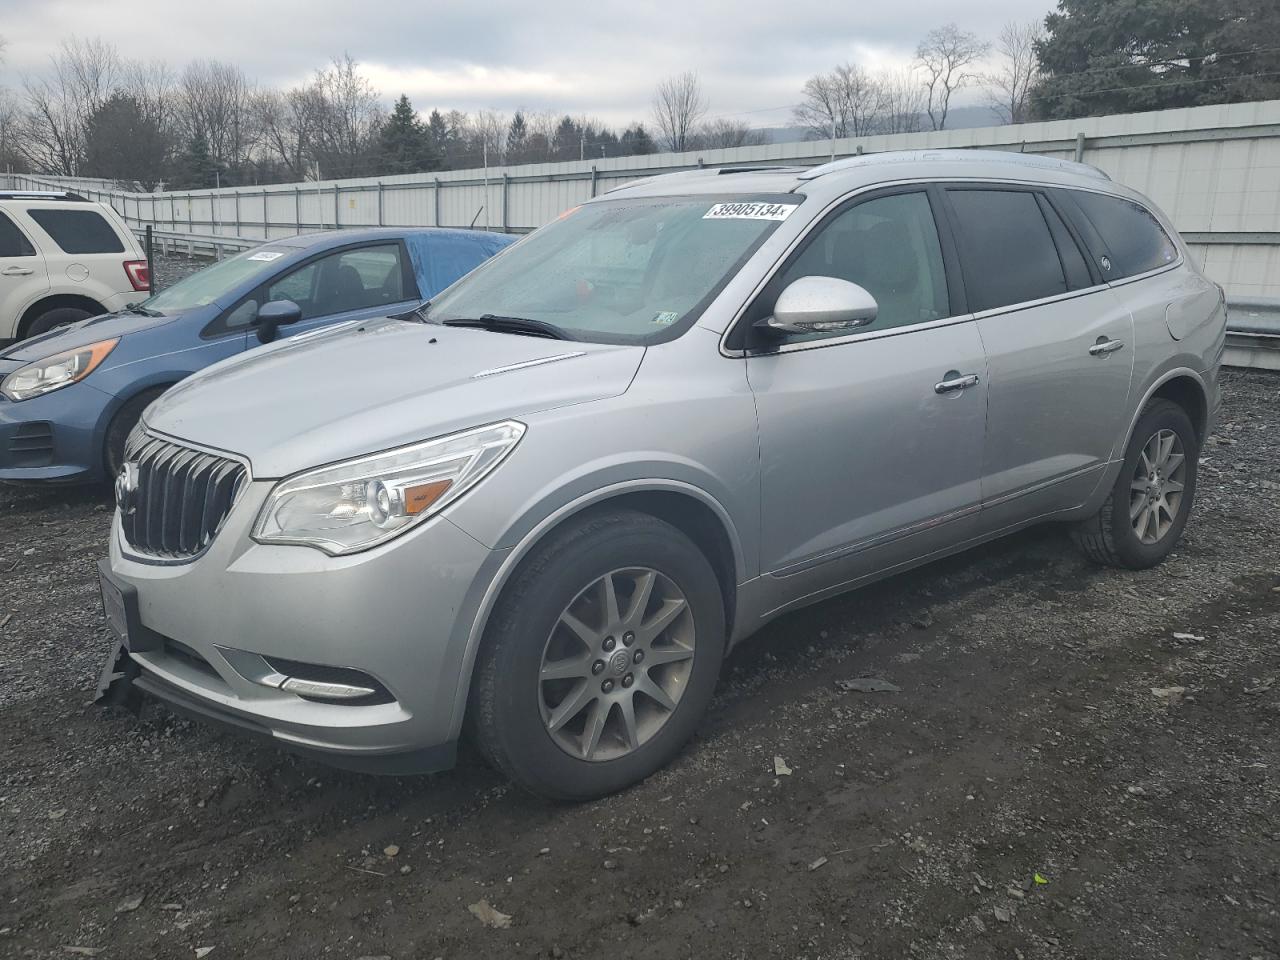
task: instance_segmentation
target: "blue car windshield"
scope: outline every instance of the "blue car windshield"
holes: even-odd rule
[[[210,304],[225,296],[246,281],[274,270],[276,262],[292,251],[256,248],[211,265],[161,290],[141,303],[144,308],[167,314],[181,313]]]
[[[791,195],[714,196],[702,195],[595,201],[569,211],[478,268],[432,302],[426,319],[444,324],[516,317],[556,327],[573,340],[643,345],[673,339],[688,328],[762,242],[796,209],[802,198]]]

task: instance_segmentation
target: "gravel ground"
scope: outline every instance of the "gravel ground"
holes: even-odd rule
[[[1206,450],[1198,506],[1176,558],[1150,572],[1120,572],[1088,566],[1056,528],[1039,529],[785,618],[749,641],[729,660],[717,699],[698,737],[671,767],[618,797],[580,806],[545,805],[517,792],[471,757],[454,772],[429,778],[379,779],[338,772],[178,718],[154,704],[139,718],[89,705],[95,674],[107,650],[93,576],[111,517],[105,492],[0,490],[0,956],[13,957],[193,958],[352,958],[594,957],[803,958],[1280,958],[1280,377],[1235,371],[1226,376],[1224,417]],[[835,681],[868,674],[893,681],[899,693],[842,693]]]

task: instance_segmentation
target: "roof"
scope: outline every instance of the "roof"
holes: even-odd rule
[[[942,150],[900,151],[861,155],[810,167],[776,166],[705,168],[652,177],[622,185],[605,196],[620,194],[639,195],[827,193],[901,180],[987,177],[1096,187],[1110,183],[1109,177],[1097,168],[1084,164],[1039,155],[991,150],[946,149]]]
[[[274,246],[305,248],[336,246],[348,243],[380,239],[397,239],[415,235],[429,235],[440,238],[456,237],[460,239],[497,238],[513,243],[516,237],[493,232],[453,228],[415,227],[387,227],[351,228],[344,227],[336,230],[328,230],[269,240],[264,243]]]

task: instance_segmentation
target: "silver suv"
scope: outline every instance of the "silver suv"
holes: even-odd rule
[[[819,167],[693,171],[634,183],[571,210],[462,279],[417,314],[301,336],[206,369],[157,400],[130,442],[102,584],[107,617],[122,640],[103,673],[109,695],[129,684],[183,708],[352,768],[404,772],[448,767],[465,726],[496,766],[528,790],[562,799],[596,797],[635,782],[671,760],[700,722],[729,649],[778,615],[1038,522],[1069,521],[1091,559],[1137,569],[1158,563],[1174,548],[1192,507],[1198,454],[1218,402],[1217,371],[1226,322],[1223,298],[1151,203],[1088,166],[1004,153],[933,152],[860,157]]]

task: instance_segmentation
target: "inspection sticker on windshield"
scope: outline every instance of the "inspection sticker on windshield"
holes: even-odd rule
[[[283,256],[283,252],[267,251],[261,251],[251,255],[247,259],[251,261],[265,261],[270,262]]]
[[[715,204],[704,214],[703,219],[730,219],[785,220],[794,210],[798,204],[793,204],[766,202],[727,202]]]

